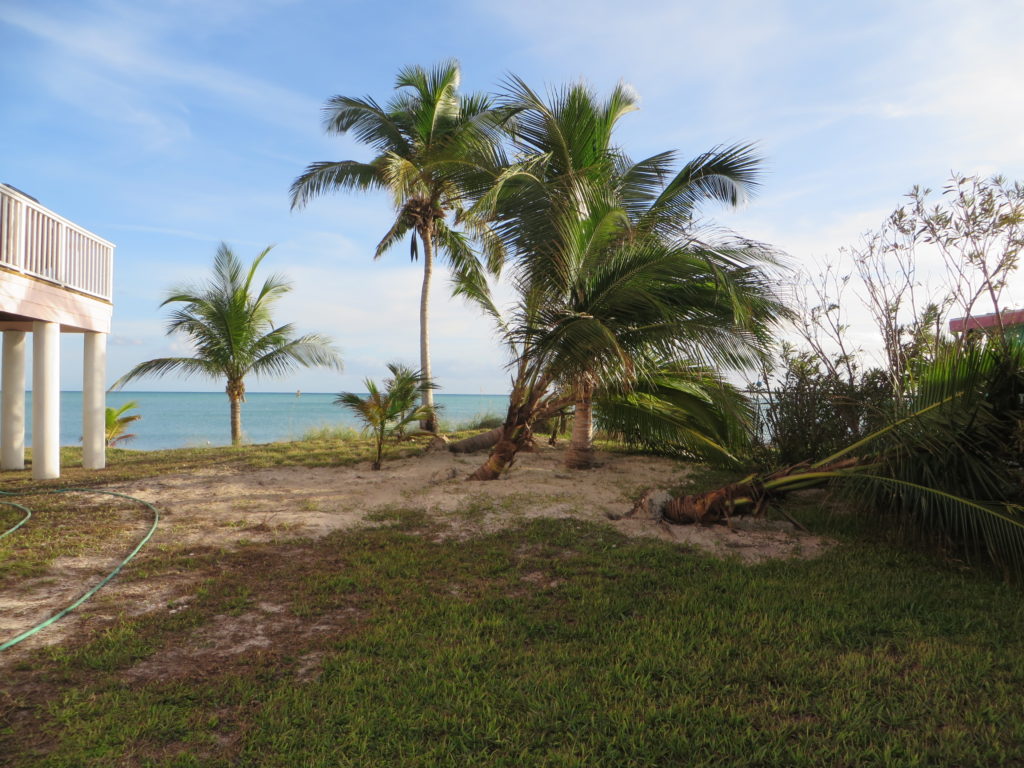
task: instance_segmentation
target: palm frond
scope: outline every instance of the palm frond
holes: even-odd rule
[[[404,212],[400,212],[391,227],[378,244],[375,249],[374,258],[378,259],[409,234],[414,240],[416,236],[411,222]]]
[[[313,199],[326,193],[340,190],[363,191],[385,188],[385,182],[378,164],[349,161],[326,161],[311,163],[293,183],[290,189],[291,209],[302,208]]]
[[[737,144],[723,147],[714,147],[685,164],[640,218],[640,227],[669,234],[682,234],[693,218],[697,207],[704,202],[714,201],[733,206],[740,204],[753,195],[759,185],[759,177],[762,160],[753,144]]]
[[[323,110],[324,116],[324,127],[327,133],[342,135],[351,131],[359,142],[373,147],[378,153],[393,152],[405,155],[413,151],[406,128],[403,124],[403,114],[385,111],[372,97],[359,98],[337,95],[328,100]]]
[[[179,373],[186,376],[196,375],[217,380],[221,374],[221,369],[205,361],[192,358],[159,358],[138,364],[111,385],[110,390],[118,390],[130,381],[148,376],[161,376],[171,373]]]
[[[661,360],[650,366],[651,370],[626,392],[611,390],[600,393],[595,400],[597,424],[604,430],[621,436],[626,442],[653,450],[679,453],[719,465],[736,466],[749,444],[751,405],[743,393],[725,382],[714,372],[686,362]]]

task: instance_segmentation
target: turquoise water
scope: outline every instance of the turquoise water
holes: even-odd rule
[[[122,391],[107,394],[107,406],[118,407],[131,400],[139,402],[135,412],[143,418],[133,423],[130,431],[138,436],[122,447],[138,450],[146,450],[230,444],[229,404],[225,393],[137,392]],[[332,404],[335,394],[307,393],[250,393],[242,406],[242,424],[246,442],[261,443],[299,439],[308,430],[324,426],[361,427],[356,419],[345,410]],[[508,398],[502,395],[461,395],[436,393],[435,397],[442,423],[456,425],[486,414],[505,416]],[[80,445],[82,430],[82,392],[61,392],[61,445]],[[31,445],[31,392],[26,395],[26,443]]]

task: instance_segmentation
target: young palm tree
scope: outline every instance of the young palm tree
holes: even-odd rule
[[[672,172],[673,153],[665,152],[634,164],[611,140],[616,121],[637,107],[634,94],[622,85],[603,103],[583,84],[557,91],[548,104],[517,78],[509,84],[507,109],[517,116],[511,127],[518,163],[495,172],[493,183],[476,205],[478,215],[489,217],[508,249],[519,300],[511,320],[504,326],[517,366],[506,429],[487,462],[472,477],[491,480],[506,467],[529,434],[529,423],[539,413],[570,401],[575,404],[574,434],[566,463],[581,469],[592,464],[592,414],[595,394],[627,392],[655,375],[666,360],[741,367],[753,363],[765,347],[770,327],[786,311],[774,294],[766,267],[774,262],[768,248],[737,239],[707,243],[694,233],[693,212],[699,203],[711,200],[735,205],[755,186],[758,161],[749,145],[714,149]],[[474,296],[494,314],[486,296]]]
[[[488,268],[496,273],[502,264],[500,242],[474,220],[462,218],[465,191],[459,180],[477,155],[487,156],[493,149],[494,131],[503,113],[492,108],[486,97],[459,95],[460,69],[456,60],[446,60],[429,71],[417,66],[401,69],[395,84],[397,95],[383,107],[370,97],[333,96],[325,107],[325,129],[329,134],[343,135],[351,131],[359,141],[370,146],[377,155],[369,162],[335,161],[311,163],[291,186],[291,208],[298,208],[328,191],[381,189],[391,193],[397,216],[374,252],[377,259],[409,233],[411,258],[415,261],[422,246],[424,268],[420,302],[420,367],[425,380],[431,380],[429,321],[429,298],[435,253],[446,257],[457,282],[482,283],[481,268],[464,234],[449,227],[448,218],[458,221],[483,245]],[[422,390],[423,405],[433,406],[432,389]],[[436,425],[430,415],[422,426],[434,432]]]
[[[128,425],[142,418],[141,414],[128,414],[127,412],[138,407],[138,401],[129,401],[119,408],[107,407],[105,411],[105,426],[106,446],[115,447],[120,444],[134,439],[137,435],[127,432]]]
[[[216,380],[225,379],[230,408],[232,444],[238,445],[242,440],[241,407],[245,393],[245,379],[249,376],[281,376],[300,366],[324,366],[340,370],[342,360],[329,339],[316,333],[296,337],[293,325],[274,326],[271,317],[272,305],[292,288],[280,275],[272,275],[257,289],[255,281],[257,269],[271,248],[264,249],[247,269],[226,244],[221,243],[215,255],[212,280],[203,285],[173,288],[161,305],[182,305],[172,311],[167,327],[168,335],[181,334],[194,346],[195,354],[191,357],[160,358],[140,363],[116,382],[114,388],[141,376],[174,373],[200,376]]]
[[[375,457],[372,463],[372,470],[381,470],[384,441],[390,435],[394,435],[400,440],[409,425],[415,421],[434,417],[433,407],[424,405],[416,406],[416,398],[423,389],[436,387],[419,372],[391,362],[388,367],[393,377],[385,380],[385,391],[381,391],[374,380],[368,378],[363,382],[369,395],[364,398],[355,393],[347,392],[338,395],[333,403],[351,410],[364,424],[364,429],[374,435]]]

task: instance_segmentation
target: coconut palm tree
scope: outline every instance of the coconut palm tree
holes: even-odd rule
[[[806,461],[768,473],[751,475],[720,488],[670,499],[655,511],[649,508],[651,496],[647,493],[637,505],[673,523],[712,523],[734,514],[760,513],[791,491],[827,485],[853,499],[857,508],[898,525],[904,532],[960,548],[964,554],[983,553],[1016,577],[1024,576],[1024,479],[1020,438],[1024,415],[1024,344],[1005,344],[997,337],[963,349],[948,348],[926,365],[906,399],[894,397],[887,425],[824,458],[809,457]]]
[[[194,347],[195,356],[160,358],[140,363],[114,383],[115,389],[141,376],[175,373],[225,380],[230,409],[232,445],[240,444],[242,438],[241,407],[245,394],[245,379],[250,376],[278,376],[286,374],[301,366],[324,366],[340,370],[341,360],[330,339],[317,334],[296,335],[293,325],[274,326],[271,316],[272,305],[291,290],[291,285],[279,275],[271,275],[257,289],[256,270],[272,248],[265,248],[247,269],[226,244],[222,242],[215,255],[212,279],[204,284],[173,288],[160,306],[180,305],[172,311],[167,326],[168,335],[181,335]]]
[[[465,234],[449,226],[449,219],[466,226],[469,237],[482,243],[488,269],[496,273],[501,267],[501,243],[473,218],[463,218],[465,191],[460,181],[478,154],[485,157],[493,152],[496,128],[505,113],[493,108],[486,96],[458,94],[461,72],[456,60],[445,60],[429,71],[415,65],[400,70],[394,86],[398,92],[384,107],[369,97],[333,96],[324,108],[326,132],[337,135],[352,133],[361,142],[370,146],[377,155],[368,162],[348,160],[311,163],[291,186],[291,203],[293,210],[326,193],[341,190],[364,191],[378,189],[390,192],[396,211],[395,221],[376,247],[376,259],[409,234],[411,259],[423,251],[423,277],[420,300],[420,367],[425,380],[431,380],[429,301],[435,254],[444,257],[453,271],[456,284],[483,282],[481,268]],[[432,389],[422,389],[423,405],[433,406]],[[436,425],[431,415],[422,426],[434,432]]]
[[[127,432],[128,425],[142,418],[141,414],[128,414],[127,412],[138,407],[138,401],[130,401],[117,408],[109,407],[105,408],[105,429],[106,445],[111,448],[134,439],[137,435]]]
[[[727,363],[736,366],[753,361],[767,337],[768,318],[781,314],[762,275],[721,261],[708,265],[708,254],[686,247],[672,248],[652,241],[640,241],[605,251],[576,274],[570,290],[557,297],[551,289],[530,291],[521,297],[505,326],[505,337],[517,361],[510,406],[502,436],[487,462],[474,475],[475,479],[494,479],[509,465],[520,447],[529,439],[531,422],[571,404],[575,406],[574,427],[566,462],[572,468],[587,468],[593,463],[592,420],[594,406],[612,408],[617,402],[619,417],[623,416],[622,400],[631,393],[648,391],[648,404],[662,399],[662,407],[648,408],[646,418],[669,415],[665,392],[651,387],[660,380],[674,379],[676,388],[686,385],[686,367],[678,361],[696,360],[702,365]],[[753,309],[753,317],[742,325],[735,320],[738,309]],[[707,432],[701,441],[708,447],[728,433]],[[722,399],[705,395],[702,409],[723,405]],[[672,376],[665,376],[666,359],[676,367]],[[681,425],[677,409],[684,403],[677,401],[673,418]],[[701,420],[693,419],[691,429],[696,429]]]
[[[373,470],[381,470],[384,441],[390,434],[401,440],[406,428],[415,421],[434,416],[429,406],[421,405],[417,407],[416,402],[417,395],[425,388],[436,388],[434,384],[423,377],[421,373],[396,363],[391,363],[387,366],[392,376],[384,381],[385,387],[382,392],[373,379],[363,380],[368,396],[362,397],[355,393],[345,392],[338,395],[333,403],[352,411],[364,424],[364,430],[372,434],[375,448],[375,457],[371,465]]]
[[[566,463],[580,469],[592,465],[592,415],[595,394],[624,393],[655,375],[667,360],[737,367],[752,365],[767,346],[771,325],[786,312],[773,293],[767,268],[774,262],[769,248],[737,238],[699,236],[693,224],[695,208],[705,200],[736,204],[756,185],[757,158],[749,145],[713,149],[673,171],[674,153],[668,152],[634,163],[611,140],[619,118],[636,108],[636,96],[621,85],[603,102],[584,84],[563,88],[546,101],[515,77],[509,81],[506,108],[516,116],[510,128],[518,162],[495,171],[492,185],[476,204],[476,214],[489,218],[510,254],[511,270],[519,298],[511,319],[501,320],[516,363],[512,397],[503,435],[485,465],[472,476],[478,480],[497,477],[529,435],[530,420],[569,401],[575,405],[574,432]],[[497,311],[482,294],[473,298],[497,317]]]

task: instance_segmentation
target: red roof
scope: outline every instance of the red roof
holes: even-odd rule
[[[1002,325],[1006,327],[1024,324],[1024,309],[1006,310],[998,314],[995,313],[951,319],[950,324],[950,331],[955,333],[967,330],[975,330],[999,327],[997,317],[1001,317]]]

